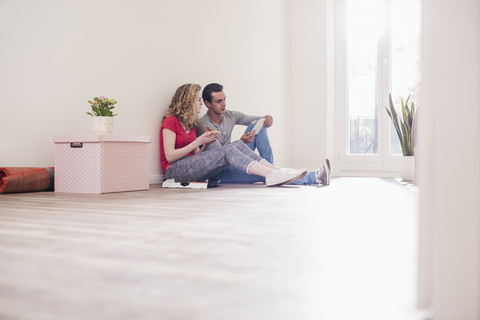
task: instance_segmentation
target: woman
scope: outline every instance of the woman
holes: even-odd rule
[[[204,181],[219,172],[227,166],[230,165],[249,174],[265,177],[266,186],[277,186],[290,183],[298,180],[306,174],[306,170],[281,169],[269,163],[254,152],[241,141],[237,141],[212,150],[205,150],[206,146],[216,140],[218,132],[208,131],[196,138],[196,127],[198,123],[198,117],[202,104],[200,93],[201,86],[197,84],[184,84],[177,89],[163,118],[160,134],[161,165],[166,179],[173,179],[179,182]]]

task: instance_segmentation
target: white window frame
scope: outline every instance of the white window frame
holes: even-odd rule
[[[400,155],[390,155],[390,120],[385,109],[389,102],[388,97],[391,86],[390,77],[391,73],[390,60],[390,29],[389,19],[387,18],[386,25],[379,39],[378,47],[377,76],[377,93],[376,98],[378,114],[378,138],[377,142],[378,154],[374,155],[351,155],[347,153],[347,47],[346,4],[347,0],[337,0],[335,10],[335,65],[336,75],[335,79],[336,123],[336,155],[337,165],[336,174],[340,176],[362,176],[393,177],[398,176],[398,168]],[[385,4],[385,16],[390,17],[390,0],[383,0]]]

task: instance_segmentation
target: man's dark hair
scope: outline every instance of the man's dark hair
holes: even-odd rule
[[[223,91],[223,87],[221,84],[215,83],[211,83],[204,87],[204,88],[202,92],[202,99],[211,103],[212,97],[212,93],[215,92],[219,92]]]

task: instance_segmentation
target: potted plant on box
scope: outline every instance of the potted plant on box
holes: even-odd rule
[[[109,99],[102,96],[93,98],[94,101],[88,100],[91,106],[92,112],[87,112],[87,114],[93,117],[92,128],[92,133],[97,134],[111,134],[113,130],[113,117],[118,114],[113,114],[112,110],[117,102],[113,99]]]
[[[399,118],[394,106],[391,94],[389,94],[389,107],[386,108],[387,112],[393,123],[399,139],[402,149],[403,157],[401,157],[399,171],[401,178],[406,181],[414,181],[415,179],[414,141],[414,135],[416,123],[416,108],[414,102],[409,103],[410,95],[407,98],[405,102],[401,98],[402,109],[401,118]]]

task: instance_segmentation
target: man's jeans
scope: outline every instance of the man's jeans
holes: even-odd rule
[[[247,174],[247,173],[239,170],[231,166],[228,166],[218,174],[212,177],[213,180],[219,180],[223,183],[246,183],[265,182],[265,178],[261,176]],[[272,164],[274,164],[273,152],[269,140],[266,127],[263,127],[255,136],[253,142],[245,144],[253,150],[257,149],[260,156]],[[318,184],[315,179],[315,172],[309,172],[305,177],[291,184],[298,185],[307,185]],[[251,123],[244,132],[246,133],[251,131],[255,125],[255,123]]]

